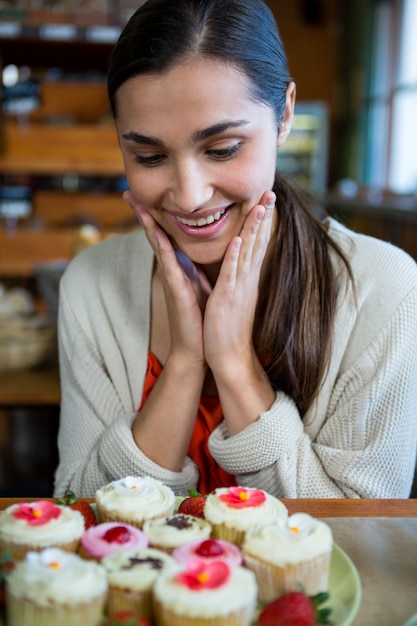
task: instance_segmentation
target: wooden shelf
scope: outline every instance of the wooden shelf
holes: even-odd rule
[[[7,174],[58,175],[74,172],[80,175],[105,176],[124,176],[123,163],[115,128],[112,124],[104,125],[87,124],[83,125],[55,125],[37,124],[21,125],[7,121],[4,128],[4,137],[5,151],[0,156],[0,173]]]
[[[59,374],[57,366],[51,366],[46,368],[2,373],[0,375],[0,406],[6,407],[11,406],[56,406],[60,404],[61,397],[60,388]]]
[[[28,277],[33,274],[34,268],[37,263],[46,263],[60,260],[67,261],[73,257],[76,240],[77,230],[73,229],[49,230],[42,231],[32,230],[19,230],[9,233],[4,229],[0,229],[0,276]]]

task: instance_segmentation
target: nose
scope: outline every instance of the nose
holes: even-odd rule
[[[188,159],[176,164],[173,168],[169,188],[167,193],[170,207],[183,212],[191,213],[203,206],[211,198],[212,192],[212,186],[209,181],[208,174],[203,165],[191,159]]]

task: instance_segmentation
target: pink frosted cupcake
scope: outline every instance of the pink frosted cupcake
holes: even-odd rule
[[[185,565],[190,561],[197,559],[207,564],[220,560],[225,562],[230,566],[240,566],[242,563],[242,555],[241,551],[236,545],[224,540],[207,539],[202,541],[198,540],[187,543],[175,549],[172,553],[172,557],[180,564]]]
[[[98,561],[107,555],[122,549],[136,549],[147,548],[149,541],[147,536],[144,532],[133,526],[116,522],[105,522],[89,528],[84,533],[81,538],[80,547],[80,555],[84,558],[96,560]]]

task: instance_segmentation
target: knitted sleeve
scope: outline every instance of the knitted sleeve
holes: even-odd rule
[[[240,484],[262,488],[279,497],[330,497],[407,498],[410,492],[416,459],[417,433],[417,331],[417,291],[415,287],[399,305],[394,314],[369,342],[364,340],[364,350],[348,369],[339,373],[322,420],[322,426],[313,440],[308,433],[308,427],[304,425],[293,402],[282,393],[277,393],[276,400],[270,410],[261,415],[259,420],[236,435],[229,437],[224,422],[211,434],[210,449],[213,456],[227,471],[236,475]]]
[[[188,458],[181,472],[172,472],[155,464],[143,454],[134,442],[131,429],[135,409],[128,393],[124,392],[122,382],[117,383],[111,376],[98,351],[95,343],[86,331],[75,313],[63,281],[61,285],[59,322],[61,387],[63,388],[58,443],[60,460],[55,479],[55,496],[62,496],[69,488],[80,497],[94,497],[96,489],[111,481],[127,475],[150,475],[172,487],[177,494],[185,493],[197,483],[198,470],[192,461]],[[118,353],[116,341],[112,352],[111,336],[109,337],[107,350],[116,371],[120,371],[120,382],[125,379],[123,357]],[[77,276],[75,272],[68,290],[74,289]]]

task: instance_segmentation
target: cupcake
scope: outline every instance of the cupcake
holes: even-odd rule
[[[8,626],[32,626],[36,625],[47,626],[78,626],[85,624],[96,626],[100,623],[104,608],[108,585],[104,568],[98,563],[87,561],[78,556],[55,548],[50,548],[40,552],[29,552],[24,560],[19,562],[8,576],[6,583],[6,613]]]
[[[246,531],[254,525],[258,523],[277,519],[286,520],[288,516],[287,508],[276,498],[262,490],[250,488],[239,487],[218,488],[207,497],[204,511],[205,519],[212,524],[212,537],[226,540],[240,546],[243,542]]]
[[[255,573],[259,591],[259,598],[261,602],[268,603],[287,592],[297,590],[301,584],[303,589],[310,596],[327,590],[330,564],[333,542],[331,528],[324,522],[313,518],[307,514],[299,513],[289,517],[288,522],[272,521],[256,526],[248,531],[242,548],[243,553],[244,565]]]
[[[208,539],[203,540],[198,540],[186,543],[176,548],[172,553],[172,557],[179,563],[185,566],[190,561],[195,560],[199,560],[207,564],[220,560],[224,561],[231,566],[240,566],[242,563],[242,552],[236,545],[224,540]]]
[[[98,517],[99,522],[122,522],[141,528],[146,520],[169,516],[173,514],[176,500],[173,490],[156,479],[149,477],[129,477],[112,482],[96,491],[95,498]]]
[[[179,514],[175,514],[169,517],[146,521],[143,526],[143,530],[149,538],[150,547],[151,546],[170,553],[177,547],[187,542],[199,539],[206,539],[210,537],[212,528],[210,523],[203,519],[191,515]]]
[[[106,571],[109,588],[108,593],[106,610],[109,615],[123,611],[132,611],[139,615],[144,615],[148,620],[153,620],[152,599],[152,589],[157,578],[162,575],[177,572],[180,568],[179,564],[169,555],[164,552],[150,548],[131,550],[121,550],[105,556],[102,560],[102,564]]]
[[[153,592],[155,613],[158,626],[207,626],[215,624],[219,626],[250,626],[257,600],[257,589],[255,577],[252,572],[242,567],[230,566],[221,560],[206,564],[198,560],[190,563],[182,571],[176,574],[159,577],[155,583]]]
[[[80,555],[84,558],[88,558],[98,560],[109,554],[122,549],[135,549],[144,548],[148,546],[149,541],[145,533],[133,526],[116,522],[105,522],[89,528],[85,531],[80,540]]]
[[[84,519],[81,513],[68,507],[59,506],[51,501],[41,500],[36,502],[15,504],[8,507],[0,513],[0,554],[8,553],[13,560],[18,561],[24,559],[28,551],[40,551],[49,547],[58,547],[63,550],[71,552],[77,551],[80,539],[85,530]]]

